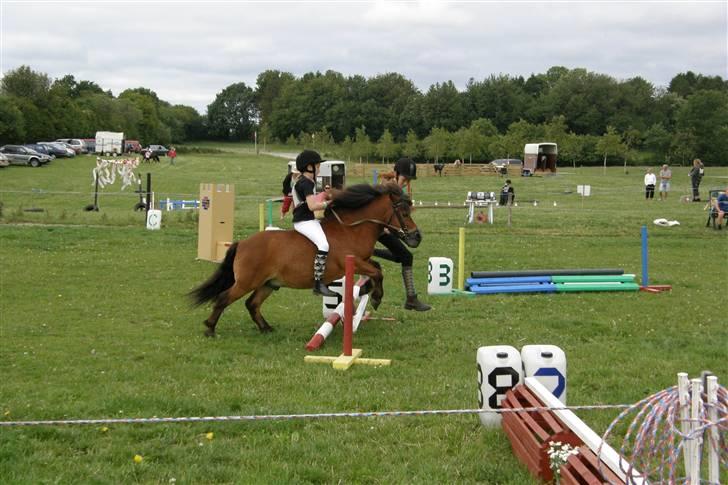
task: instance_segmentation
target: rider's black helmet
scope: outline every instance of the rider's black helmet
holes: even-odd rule
[[[416,179],[416,163],[412,159],[408,158],[400,158],[395,164],[394,169],[395,173],[399,176],[403,176],[410,180]]]
[[[298,171],[302,173],[306,171],[312,171],[305,169],[310,165],[315,165],[324,161],[321,157],[318,152],[311,150],[304,150],[297,156],[296,161],[296,167]]]

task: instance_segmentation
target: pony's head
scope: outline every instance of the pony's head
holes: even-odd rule
[[[412,203],[410,199],[397,184],[389,183],[375,186],[364,184],[354,185],[342,191],[334,191],[332,197],[333,203],[327,211],[328,215],[332,209],[361,209],[369,205],[376,200],[382,200],[386,197],[389,202],[383,205],[383,214],[379,215],[380,219],[374,219],[371,215],[368,221],[379,223],[397,235],[410,247],[416,247],[421,243],[422,237],[418,228],[411,216],[412,210]],[[366,214],[360,215],[367,218]]]

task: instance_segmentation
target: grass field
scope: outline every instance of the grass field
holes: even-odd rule
[[[477,408],[476,349],[486,345],[555,344],[567,352],[569,404],[631,403],[674,384],[676,372],[698,373],[708,368],[728,383],[728,333],[725,315],[728,233],[706,228],[703,204],[679,202],[689,191],[687,169],[675,168],[673,189],[667,202],[643,200],[641,169],[608,168],[564,168],[557,176],[514,179],[517,201],[511,228],[505,224],[505,209],[496,209],[495,225],[468,225],[466,231],[466,270],[620,267],[628,273],[640,273],[640,226],[649,226],[651,283],[674,285],[671,293],[589,293],[538,295],[501,295],[462,298],[426,296],[427,257],[444,256],[457,261],[457,234],[466,210],[415,210],[414,217],[425,237],[414,253],[416,281],[422,299],[435,307],[424,314],[401,309],[404,295],[398,267],[385,261],[385,299],[377,314],[397,317],[397,322],[369,321],[354,337],[367,356],[394,359],[391,368],[356,367],[344,373],[323,365],[303,365],[304,345],[321,323],[321,300],[308,291],[280,290],[262,308],[275,333],[260,335],[241,302],[229,308],[219,323],[217,339],[202,337],[206,308],[191,310],[184,294],[212,274],[215,264],[196,260],[197,216],[191,211],[164,213],[162,231],[146,231],[142,214],[131,211],[139,196],[117,184],[102,191],[99,212],[82,211],[92,200],[91,157],[81,157],[40,168],[11,167],[0,171],[1,222],[0,227],[0,411],[2,420],[201,416]],[[0,428],[0,483],[534,483],[526,470],[514,457],[502,430],[482,428],[476,416],[448,416],[216,423],[14,428]],[[176,167],[164,162],[138,170],[153,173],[153,189],[159,198],[197,198],[200,181],[236,184],[235,237],[244,238],[258,230],[258,203],[279,194],[286,159],[253,155],[248,146],[225,146],[226,153],[179,155]],[[420,177],[414,184],[415,201],[461,204],[467,191],[498,191],[502,178]],[[617,411],[591,411],[578,414],[600,434],[605,430]],[[728,170],[708,167],[703,189],[726,186]],[[340,352],[341,334],[337,329],[319,355],[334,355]],[[576,184],[591,184],[593,196],[582,200],[576,193]],[[654,227],[652,220],[663,217],[681,222],[673,228]]]

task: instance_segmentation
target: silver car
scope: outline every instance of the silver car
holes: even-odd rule
[[[38,167],[51,161],[51,159],[48,155],[42,154],[21,145],[6,145],[0,148],[0,153],[2,153],[8,158],[10,163],[17,165],[28,165],[32,167]]]
[[[10,162],[8,158],[5,154],[1,153],[0,154],[0,168],[2,168],[6,167],[10,165]]]

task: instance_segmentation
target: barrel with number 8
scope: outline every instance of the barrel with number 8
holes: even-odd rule
[[[502,345],[480,347],[477,351],[478,391],[479,408],[484,409],[500,409],[500,404],[507,391],[523,382],[523,367],[520,352],[512,346]],[[485,426],[493,427],[499,425],[502,417],[497,413],[488,412],[479,414],[481,423]]]

